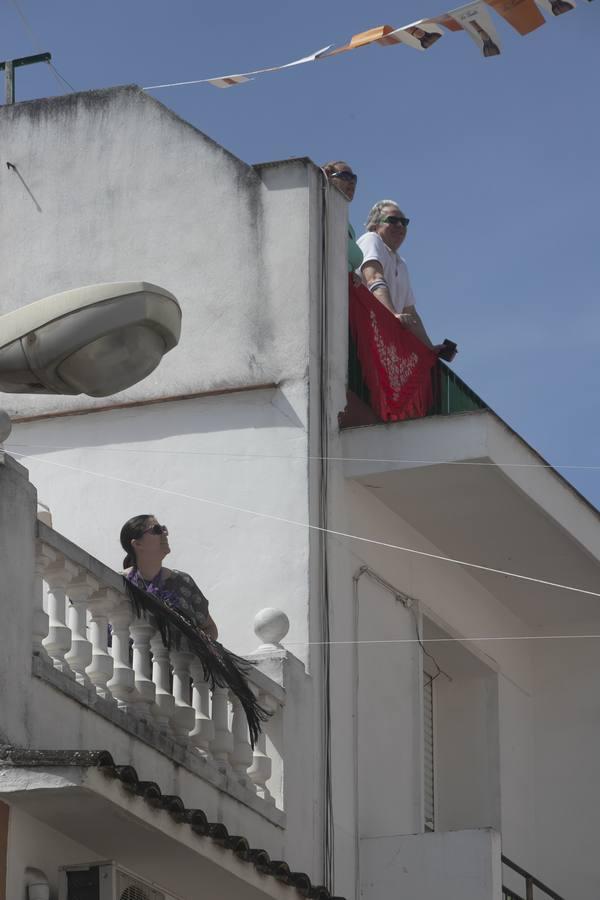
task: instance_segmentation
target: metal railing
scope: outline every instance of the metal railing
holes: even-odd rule
[[[564,900],[566,899],[554,891],[534,876],[506,857],[502,854],[502,864],[524,879],[524,893],[519,893],[503,884],[502,891],[503,900],[539,900],[543,897],[553,900]]]
[[[487,404],[461,379],[447,366],[439,360],[432,371],[433,393],[433,403],[427,415],[448,415],[477,410],[488,409]]]

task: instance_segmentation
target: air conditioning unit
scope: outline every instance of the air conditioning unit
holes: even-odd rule
[[[162,888],[140,877],[111,861],[61,867],[59,871],[59,900],[182,900],[172,894],[168,893]]]

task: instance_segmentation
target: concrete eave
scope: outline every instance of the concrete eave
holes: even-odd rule
[[[260,874],[254,866],[237,858],[235,854],[206,837],[195,834],[187,824],[175,822],[165,809],[150,809],[145,800],[128,792],[121,782],[111,779],[94,769],[71,766],[63,769],[52,768],[18,769],[0,767],[0,798],[90,849],[98,858],[117,859],[120,864],[177,894],[184,896],[194,895],[200,884],[206,896],[233,898],[239,896],[252,900],[269,897],[279,900],[297,900],[298,894],[295,888],[281,884],[271,876]],[[57,865],[68,864],[69,860],[57,860]]]
[[[483,411],[347,429],[342,433],[345,477],[356,480],[413,527],[445,556],[597,592],[600,584],[600,516],[597,510],[492,411]],[[594,621],[600,614],[600,599],[476,571],[468,571],[528,622],[540,628]]]

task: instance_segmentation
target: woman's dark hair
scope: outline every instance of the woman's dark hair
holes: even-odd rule
[[[120,533],[120,542],[123,549],[126,553],[123,563],[123,567],[126,568],[136,564],[135,552],[131,545],[132,540],[141,538],[145,530],[148,519],[153,518],[152,514],[133,516],[123,526]]]

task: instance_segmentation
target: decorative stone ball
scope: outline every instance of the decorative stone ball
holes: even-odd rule
[[[10,417],[6,411],[0,409],[0,443],[1,443],[8,438],[12,430],[12,426]]]
[[[281,648],[281,640],[285,637],[289,630],[290,625],[288,617],[283,611],[275,608],[265,608],[256,615],[254,621],[254,632],[264,646],[268,646]]]

